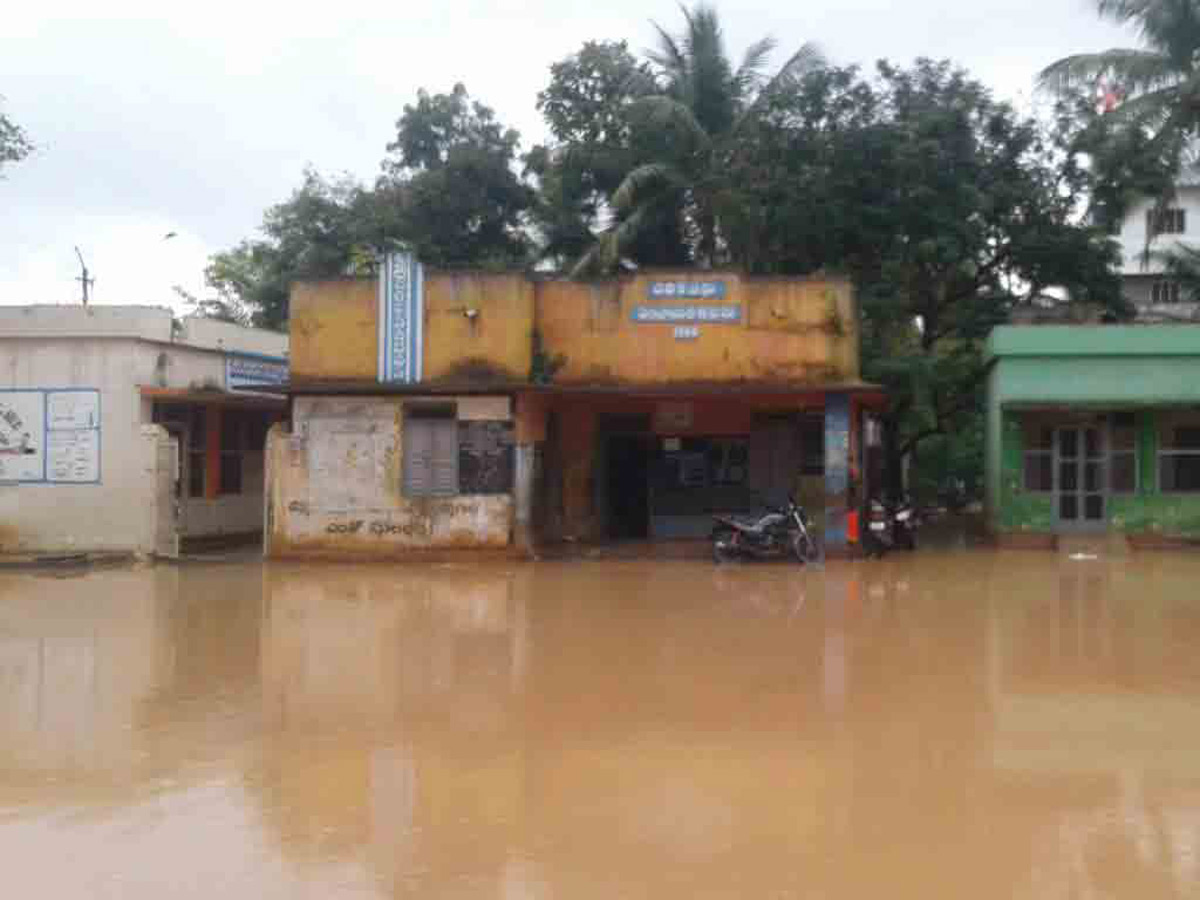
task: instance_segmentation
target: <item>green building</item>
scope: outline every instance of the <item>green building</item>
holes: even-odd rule
[[[1200,538],[1200,325],[1003,326],[993,330],[988,345],[986,492],[988,523],[998,537],[1112,531],[1143,538]]]

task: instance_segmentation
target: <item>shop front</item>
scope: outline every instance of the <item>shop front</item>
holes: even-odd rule
[[[796,498],[820,526],[827,548],[839,553],[851,533],[849,517],[862,495],[865,422],[884,400],[881,390],[858,379],[858,309],[850,284],[843,279],[752,278],[733,272],[648,273],[600,282],[529,278],[525,273],[428,272],[409,256],[387,259],[377,280],[344,280],[297,285],[292,296],[291,429],[272,431],[267,452],[267,551],[278,557],[406,558],[467,549],[530,554],[540,545],[613,541],[695,539],[709,535],[713,514],[753,514]]]

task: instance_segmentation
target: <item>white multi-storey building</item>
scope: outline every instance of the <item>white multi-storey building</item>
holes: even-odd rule
[[[1156,213],[1154,200],[1146,199],[1134,203],[1123,220],[1117,237],[1122,251],[1121,271],[1125,296],[1137,308],[1139,320],[1164,322],[1175,321],[1200,321],[1200,304],[1192,301],[1186,288],[1165,275],[1163,263],[1154,256],[1180,243],[1200,249],[1200,181],[1178,184],[1175,197],[1165,209]]]

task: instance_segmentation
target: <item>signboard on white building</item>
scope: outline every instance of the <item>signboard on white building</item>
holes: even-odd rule
[[[0,394],[0,481],[39,482],[44,480],[45,448],[45,407],[43,391],[38,390],[2,390]]]
[[[100,482],[100,394],[95,388],[74,389],[0,390],[0,480],[27,483],[73,484],[96,483]]]
[[[253,391],[283,385],[287,383],[289,373],[288,362],[259,356],[242,354],[228,354],[226,358],[226,389],[232,391]]]

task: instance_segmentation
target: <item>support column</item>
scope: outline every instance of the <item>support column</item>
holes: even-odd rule
[[[545,441],[546,415],[545,401],[542,396],[533,394],[521,394],[516,397],[513,497],[514,505],[514,543],[517,549],[531,556],[536,555],[536,538],[534,524],[534,511],[537,476],[538,445]]]
[[[850,458],[850,400],[847,394],[830,393],[826,395],[824,418],[825,442],[824,466],[825,470],[825,524],[824,543],[827,551],[840,552],[847,548],[846,514],[848,509],[848,497]]]

